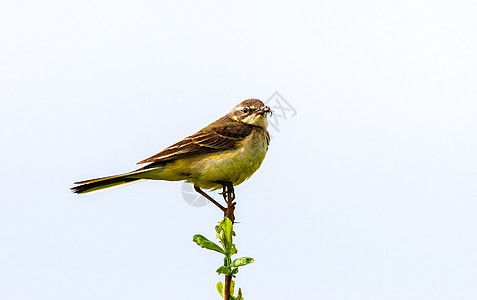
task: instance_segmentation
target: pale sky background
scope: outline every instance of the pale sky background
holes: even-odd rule
[[[240,270],[237,281],[247,299],[477,299],[477,2],[473,1],[162,1],[0,1],[0,179],[0,299],[220,299],[214,285],[223,278],[214,271],[222,263],[220,255],[200,248],[191,241],[196,232],[212,238],[220,213],[214,206],[194,207],[183,200],[180,182],[148,182],[89,196],[73,195],[68,189],[73,181],[128,171],[136,168],[135,163],[157,152],[224,115],[243,99],[254,97],[266,100],[277,90],[298,113],[280,120],[279,132],[271,130],[273,140],[261,169],[248,181],[237,188],[237,247],[241,256],[254,256],[255,263]]]

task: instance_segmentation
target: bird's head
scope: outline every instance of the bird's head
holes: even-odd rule
[[[243,101],[232,109],[229,113],[229,116],[236,121],[251,125],[257,126],[263,128],[261,129],[267,130],[268,122],[267,124],[266,114],[271,114],[272,112],[270,108],[264,104],[261,100],[257,99],[248,99]]]

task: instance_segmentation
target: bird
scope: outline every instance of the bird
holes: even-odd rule
[[[267,130],[268,125],[267,115],[272,113],[271,109],[260,100],[252,98],[243,101],[237,105],[227,114],[193,134],[170,146],[158,153],[137,163],[146,165],[131,172],[75,182],[70,191],[79,194],[85,194],[108,190],[147,180],[185,181],[193,184],[195,190],[225,212],[225,208],[202,190],[212,190],[223,189],[222,194],[227,201],[226,195],[235,199],[234,187],[240,184],[250,177],[261,165],[267,152],[270,141],[270,136]]]

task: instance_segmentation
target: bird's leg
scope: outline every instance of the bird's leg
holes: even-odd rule
[[[236,202],[234,202],[235,196],[233,185],[231,182],[227,182],[227,208],[225,212],[224,211],[224,215],[232,221],[233,224],[235,220],[235,216],[234,214]]]
[[[197,185],[194,185],[194,190],[203,196],[214,204],[220,209],[224,212],[225,215],[227,209],[220,204],[211,197],[206,193],[200,189]]]
[[[229,199],[231,199],[231,201],[235,200],[235,194],[234,190],[233,185],[231,182],[227,182],[228,185],[227,190]]]
[[[226,185],[222,185],[223,187],[223,189],[221,193],[218,193],[223,196],[224,199],[227,203],[227,196]]]
[[[233,223],[235,218],[234,214],[235,206],[236,203],[234,202],[235,196],[233,185],[230,181],[218,181],[217,183],[222,185],[223,187],[223,196],[227,203],[227,207],[225,211],[224,212],[224,217],[225,217],[229,218]]]
[[[227,202],[228,202],[230,198],[232,202],[235,198],[235,195],[233,185],[230,181],[217,181],[215,182],[221,185],[222,185],[223,189],[222,193],[219,193],[225,198],[223,199]]]

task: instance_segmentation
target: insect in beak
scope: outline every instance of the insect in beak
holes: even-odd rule
[[[263,115],[265,115],[269,113],[271,117],[272,113],[272,111],[268,106],[264,106],[260,108],[255,111],[255,113]]]

